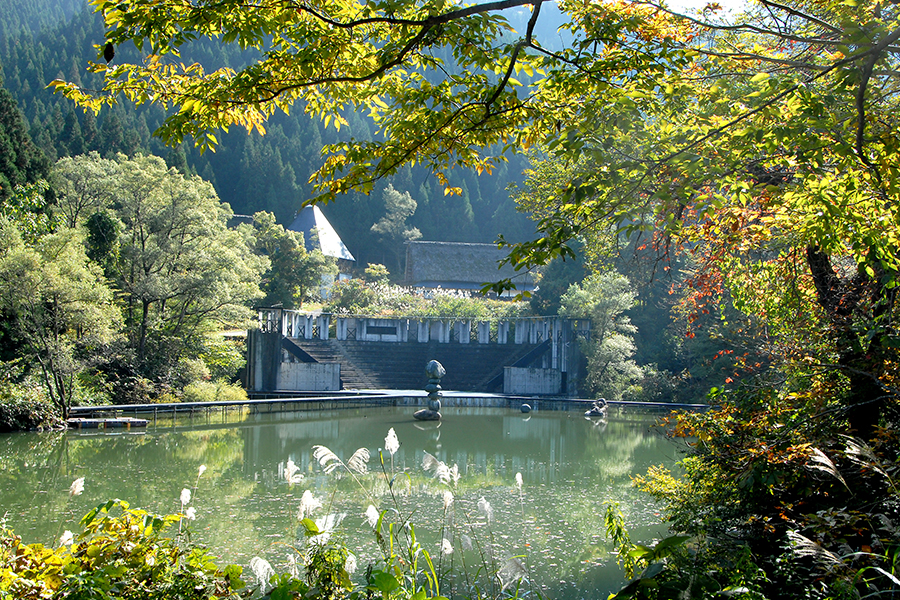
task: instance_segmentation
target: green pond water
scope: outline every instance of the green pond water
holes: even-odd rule
[[[285,570],[289,546],[297,543],[299,499],[307,489],[326,504],[312,516],[340,513],[346,515],[336,531],[356,553],[361,573],[367,563],[377,561],[377,549],[364,514],[370,502],[382,509],[395,507],[414,524],[420,543],[438,558],[441,539],[447,536],[456,550],[442,559],[442,570],[453,560],[457,573],[464,558],[469,569],[482,558],[499,566],[508,556],[523,556],[530,573],[527,585],[553,599],[604,598],[625,582],[604,534],[603,517],[606,504],[617,501],[627,520],[633,540],[647,542],[666,534],[657,506],[630,485],[630,477],[655,464],[674,465],[679,450],[654,427],[654,415],[612,414],[607,422],[590,421],[577,412],[540,411],[525,415],[513,410],[445,407],[441,424],[415,422],[412,408],[373,407],[263,415],[238,412],[197,416],[190,420],[161,421],[142,431],[28,433],[0,435],[0,514],[25,541],[53,544],[64,530],[78,531],[78,520],[90,509],[112,497],[127,500],[132,506],[160,513],[179,512],[181,489],[191,487],[197,518],[191,523],[192,539],[211,548],[221,561],[247,565],[254,556],[265,557],[278,570]],[[325,474],[311,455],[313,445],[325,445],[345,460],[360,446],[371,450],[370,474],[359,479],[363,489],[347,475]],[[426,451],[460,472],[451,509],[445,514],[442,494],[449,488],[421,468]],[[392,427],[402,445],[392,459],[386,454],[384,476],[377,455]],[[291,485],[283,476],[289,459],[299,467],[304,479]],[[70,497],[69,487],[77,477],[85,477],[84,494]],[[462,535],[469,536],[481,550],[462,553]],[[491,521],[477,506],[481,497],[491,504]],[[523,475],[521,492],[516,485],[516,473]],[[393,500],[386,482],[393,478]],[[198,481],[199,466],[207,467]]]

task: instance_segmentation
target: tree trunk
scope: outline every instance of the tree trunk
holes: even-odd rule
[[[851,279],[841,279],[835,271],[829,256],[816,247],[807,247],[808,264],[816,289],[819,302],[829,319],[838,355],[838,364],[848,379],[850,388],[846,400],[845,415],[854,434],[865,439],[871,439],[884,409],[885,392],[878,379],[879,355],[885,331],[878,318],[879,312],[890,311],[891,296],[887,295],[887,290],[877,282],[878,271],[874,279],[861,270]],[[860,323],[865,323],[866,331],[859,331]]]

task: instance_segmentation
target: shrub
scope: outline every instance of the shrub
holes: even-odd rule
[[[56,549],[38,544],[27,545],[10,531],[0,529],[0,597],[33,600],[52,598],[75,600],[102,598],[128,600],[207,600],[219,598],[240,598],[235,591],[245,587],[240,578],[242,569],[234,565],[219,569],[205,549],[184,542],[183,535],[171,535],[170,529],[185,517],[181,515],[157,516],[141,510],[132,510],[125,501],[111,500],[88,513],[81,521],[83,532],[73,537],[68,531]],[[114,517],[110,511],[122,511]]]
[[[32,381],[27,381],[23,383],[3,383],[0,387],[0,432],[7,432],[23,430],[48,429],[63,427],[62,419],[55,408],[46,397],[43,387]]]
[[[322,309],[326,312],[351,315],[395,316],[469,319],[484,320],[513,318],[526,315],[528,310],[527,303],[488,299],[475,292],[471,293],[455,290],[426,290],[374,283],[367,283],[361,280],[354,279],[337,283],[333,288],[330,300]]]
[[[198,381],[185,386],[182,401],[187,402],[241,401],[246,400],[247,396],[246,391],[238,384],[233,384],[221,380],[212,382],[206,381]]]

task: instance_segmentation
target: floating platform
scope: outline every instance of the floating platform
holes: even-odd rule
[[[122,428],[127,429],[143,427],[147,427],[148,423],[147,419],[128,417],[115,417],[113,418],[68,418],[67,423],[69,428],[82,429],[101,429]]]

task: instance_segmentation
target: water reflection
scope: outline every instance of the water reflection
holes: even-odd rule
[[[388,429],[394,427],[401,444],[392,460],[386,456],[386,469],[409,474],[403,481],[402,510],[411,512],[426,546],[435,550],[441,539],[443,486],[420,469],[425,451],[449,465],[457,464],[461,478],[454,491],[459,523],[467,519],[495,539],[498,553],[526,554],[538,581],[552,598],[587,598],[604,596],[621,584],[621,575],[603,535],[602,516],[606,503],[619,502],[633,528],[633,538],[646,540],[660,533],[655,508],[630,487],[630,476],[658,463],[673,464],[675,449],[652,428],[653,417],[610,418],[606,423],[588,420],[576,413],[538,412],[527,415],[497,409],[445,408],[443,422],[425,424],[413,420],[408,409],[373,407],[282,415],[223,415],[220,420],[158,424],[145,432],[22,434],[0,435],[0,499],[10,526],[28,541],[52,542],[64,529],[76,529],[78,519],[92,507],[114,496],[155,512],[177,512],[181,488],[195,486],[200,465],[208,467],[194,492],[194,538],[221,553],[223,559],[246,564],[253,555],[261,555],[283,567],[287,545],[295,541],[296,513],[301,495],[308,488],[347,515],[341,529],[351,545],[375,553],[363,514],[369,501],[349,478],[339,481],[322,473],[312,458],[312,446],[321,444],[345,459],[361,446],[371,449],[374,469]],[[289,459],[305,474],[302,482],[291,486],[282,475]],[[482,496],[493,506],[494,519],[489,528],[475,506]],[[388,489],[374,474],[363,482],[376,497]],[[76,477],[86,477],[85,493],[69,498],[68,487]],[[523,474],[524,486],[521,495],[515,485],[515,473]]]

